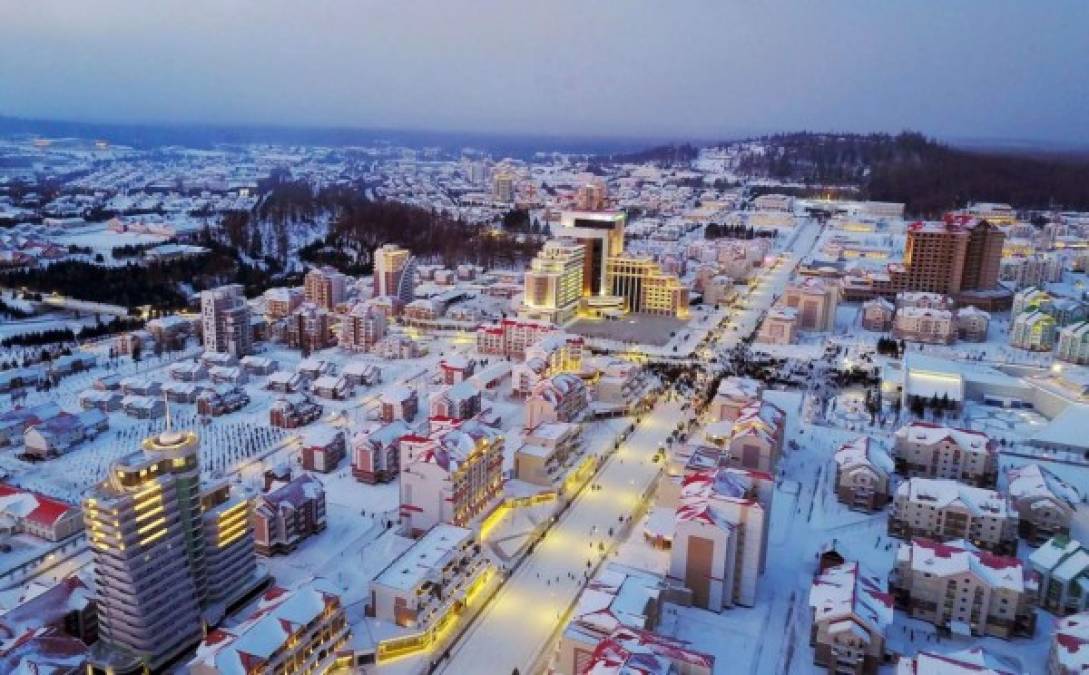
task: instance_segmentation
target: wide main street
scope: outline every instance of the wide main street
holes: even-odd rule
[[[620,525],[653,487],[662,466],[650,460],[672,431],[692,413],[681,412],[681,403],[663,398],[638,426],[618,452],[606,464],[594,480],[602,489],[584,491],[526,558],[452,650],[450,659],[440,666],[438,673],[511,673],[515,668],[528,675],[533,667],[541,665],[542,652],[552,644],[563,619],[580,592],[583,576],[588,570],[587,562],[596,565],[612,546],[624,538]],[[757,286],[745,297],[745,307],[730,318],[734,328],[721,336],[719,348],[729,348],[755,331],[765,312],[781,294],[801,259],[813,249],[821,227],[811,220],[800,226],[776,267],[761,274]]]
[[[503,586],[478,620],[454,648],[450,659],[439,672],[453,673],[493,673],[506,675],[516,669],[527,674],[543,648],[550,643],[568,609],[579,595],[588,560],[595,564],[621,536],[621,518],[629,516],[655,482],[662,465],[651,460],[659,446],[686,416],[679,401],[667,402],[663,399],[643,420],[594,479],[601,489],[583,491]]]

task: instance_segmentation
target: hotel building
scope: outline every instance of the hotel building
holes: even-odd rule
[[[84,516],[93,558],[99,621],[99,640],[92,652],[89,672],[116,675],[160,669],[200,641],[205,624],[219,622],[225,609],[263,581],[257,574],[248,500],[232,499],[226,483],[201,491],[197,435],[191,431],[172,431],[168,423],[167,431],[144,440],[143,450],[123,458],[112,466],[107,479],[95,487],[84,501]]]

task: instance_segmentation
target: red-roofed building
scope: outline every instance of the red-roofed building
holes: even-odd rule
[[[1031,637],[1035,632],[1038,579],[1036,573],[1025,567],[1018,558],[998,555],[977,549],[964,542],[941,543],[931,540],[918,538],[899,546],[889,585],[897,605],[912,617],[929,622],[961,635],[1003,637],[1024,636]]]
[[[14,531],[28,533],[50,541],[59,541],[75,534],[83,529],[82,513],[79,507],[37,493],[24,490],[4,483],[0,483],[0,514]]]

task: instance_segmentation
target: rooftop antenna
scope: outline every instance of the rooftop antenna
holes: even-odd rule
[[[169,434],[172,432],[172,420],[169,396],[164,391],[163,395],[165,407],[166,429],[166,433]]]

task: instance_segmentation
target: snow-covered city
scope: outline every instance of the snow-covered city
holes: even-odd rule
[[[557,141],[538,136],[61,122],[0,116],[0,672],[22,675],[312,675],[706,675],[725,674],[1068,675],[1089,670],[1089,163],[1083,155],[962,147],[917,133],[735,133],[720,141]]]

